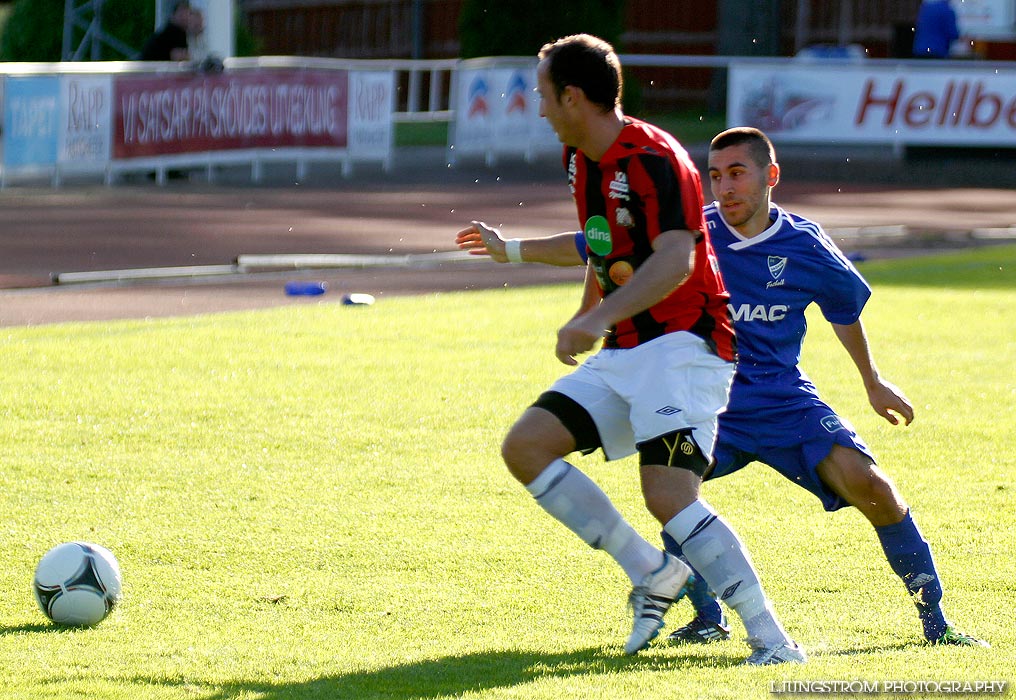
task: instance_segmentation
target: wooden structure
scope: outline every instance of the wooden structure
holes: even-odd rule
[[[345,58],[445,58],[458,56],[458,18],[462,0],[242,0],[241,9],[264,54],[322,56]],[[910,26],[921,0],[850,0],[835,3],[818,0],[783,0],[780,4],[780,39],[781,55],[792,55],[808,44],[862,44],[874,58],[891,56],[896,28]],[[627,26],[623,36],[623,50],[630,53],[648,52],[711,55],[717,53],[719,6],[727,0],[702,0],[692,3],[663,0],[627,0]],[[421,31],[422,38],[413,37],[417,26]],[[755,3],[743,2],[748,9]],[[413,55],[414,45],[420,55]]]
[[[812,46],[850,47],[871,58],[909,58],[914,22],[921,0],[701,0],[692,3],[669,0],[626,0],[626,23],[619,50],[628,54],[793,56]],[[314,56],[357,59],[398,58],[430,59],[459,57],[458,19],[463,0],[240,0],[240,8],[264,55]],[[707,104],[716,109],[723,78],[711,70],[657,70],[651,73],[637,69],[632,72],[645,88],[646,106],[669,108]],[[974,46],[978,57],[996,60],[1016,59],[1016,43],[980,43]]]

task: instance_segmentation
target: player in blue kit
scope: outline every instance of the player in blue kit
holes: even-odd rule
[[[872,523],[892,570],[900,577],[917,607],[927,641],[940,645],[987,646],[985,642],[958,631],[947,621],[941,608],[942,588],[930,550],[893,482],[878,468],[871,451],[847,423],[819,398],[817,390],[798,365],[806,329],[805,308],[816,302],[859,371],[872,408],[892,424],[911,422],[914,410],[902,392],[880,376],[870,352],[860,316],[871,289],[818,224],[783,210],[769,199],[780,173],[771,141],[758,129],[734,128],[717,135],[709,147],[709,176],[714,202],[704,208],[722,274],[731,297],[730,308],[738,339],[738,364],[726,412],[720,415],[714,461],[705,479],[728,475],[755,461],[763,462],[817,496],[828,512],[852,504]],[[456,238],[460,247],[503,261],[512,259],[563,265],[582,263],[573,235],[566,234],[544,239],[502,240],[497,232],[483,231],[474,235],[464,231]],[[669,636],[673,643],[706,643],[730,636],[721,607],[703,586],[693,586],[689,596],[696,608],[695,619]],[[680,556],[680,546],[664,533],[667,550]]]

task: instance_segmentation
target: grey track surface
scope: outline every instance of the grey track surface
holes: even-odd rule
[[[45,186],[21,186],[0,192],[4,215],[0,223],[0,326],[193,314],[297,304],[337,302],[345,292],[365,292],[380,296],[580,281],[582,271],[529,265],[499,265],[480,259],[427,265],[296,271],[124,284],[53,285],[54,273],[131,268],[226,265],[245,254],[335,253],[392,256],[452,251],[454,233],[473,219],[482,219],[520,238],[576,228],[575,214],[556,158],[531,163],[505,162],[489,168],[474,162],[447,167],[441,149],[421,149],[401,154],[390,172],[361,165],[348,180],[329,167],[315,166],[304,183],[293,183],[293,167],[273,165],[260,185],[249,184],[246,171],[222,171],[208,184],[202,172],[161,187],[144,178],[110,187],[80,182],[55,191]],[[1016,215],[1016,191],[1001,173],[1009,170],[990,157],[898,160],[881,151],[781,149],[784,180],[775,191],[778,203],[821,222],[845,250],[873,258],[1012,240]],[[286,281],[299,279],[327,281],[330,291],[321,297],[287,297],[282,290]],[[690,149],[701,167],[705,149]]]

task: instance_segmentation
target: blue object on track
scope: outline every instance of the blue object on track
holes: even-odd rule
[[[320,282],[292,281],[285,284],[285,293],[290,296],[314,296],[324,294],[327,288],[327,282]]]

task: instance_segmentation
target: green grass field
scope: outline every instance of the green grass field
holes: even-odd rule
[[[771,683],[798,680],[1013,680],[1014,538],[1012,431],[1016,418],[1016,247],[999,247],[944,257],[864,264],[876,292],[864,317],[883,374],[908,392],[918,416],[908,428],[892,428],[869,409],[849,360],[816,314],[803,362],[827,399],[853,421],[899,484],[932,546],[945,583],[947,611],[955,623],[992,641],[992,650],[923,647],[915,610],[883,558],[872,530],[854,510],[825,515],[814,498],[758,465],[704,487],[704,496],[734,524],[748,544],[784,624],[812,655],[806,666],[747,669],[736,665],[748,654],[740,626],[730,641],[692,650],[656,645],[634,658],[623,657],[628,586],[621,570],[545,515],[501,465],[497,446],[514,417],[564,369],[553,357],[554,332],[577,305],[578,287],[565,286],[383,299],[369,309],[325,304],[189,318],[2,329],[0,401],[0,548],[0,660],[4,700],[64,699],[542,698],[768,698]],[[96,628],[65,630],[50,626],[36,607],[29,587],[35,563],[51,545],[85,539],[111,548],[124,568],[125,601]],[[608,465],[595,455],[576,462],[605,488],[637,528],[655,541],[659,529],[640,504],[634,459]],[[668,630],[688,620],[690,607],[682,602],[668,614]]]

